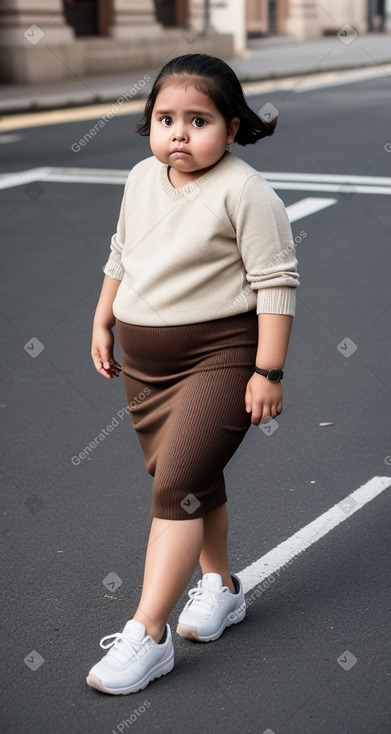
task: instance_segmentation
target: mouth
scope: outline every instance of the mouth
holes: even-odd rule
[[[175,154],[186,155],[190,155],[188,152],[180,148],[176,148],[170,152],[170,155]]]

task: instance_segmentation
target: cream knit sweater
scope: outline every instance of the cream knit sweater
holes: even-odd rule
[[[253,167],[227,151],[214,167],[196,180],[176,190],[168,179],[168,167],[152,156],[135,165],[127,178],[116,234],[112,236],[110,257],[103,269],[105,274],[121,281],[113,306],[114,317],[134,325],[161,326],[194,323],[232,316],[256,308],[257,312],[294,315],[296,288],[299,284],[292,232],[284,204],[266,180]]]

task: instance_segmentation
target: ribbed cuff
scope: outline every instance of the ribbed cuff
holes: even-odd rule
[[[275,287],[271,288],[262,288],[257,290],[257,314],[264,313],[279,314],[295,316],[296,294],[296,289],[291,287]]]
[[[118,253],[112,252],[106,264],[102,269],[105,274],[114,279],[122,280],[124,273],[124,269],[121,262],[121,255]]]

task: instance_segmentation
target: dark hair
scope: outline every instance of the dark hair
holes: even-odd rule
[[[194,77],[194,84],[198,90],[209,96],[224,117],[227,124],[235,117],[239,117],[240,125],[234,140],[239,144],[244,146],[274,133],[277,122],[277,115],[269,121],[264,121],[247,105],[239,79],[229,65],[221,59],[205,54],[188,54],[172,59],[163,67],[155,80],[145,106],[144,115],[136,127],[137,132],[145,136],[150,135],[151,116],[156,99],[159,92],[171,76]]]

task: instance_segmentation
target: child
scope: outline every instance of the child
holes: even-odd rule
[[[290,224],[282,201],[258,172],[227,149],[234,141],[244,146],[274,132],[275,120],[265,124],[247,105],[237,76],[225,62],[205,54],[188,54],[167,62],[156,79],[137,130],[150,138],[151,156],[134,166],[127,180],[116,233],[112,238],[111,251],[93,324],[92,357],[98,373],[109,379],[123,371],[127,400],[134,405],[131,421],[140,442],[148,472],[153,476],[152,518],[140,604],[121,632],[102,638],[101,647],[110,651],[91,669],[86,682],[92,687],[110,694],[127,694],[145,688],[150,681],[173,670],[174,656],[170,627],[166,621],[200,561],[202,576],[180,616],[177,631],[180,636],[202,642],[218,639],[226,627],[243,620],[246,608],[241,580],[230,572],[227,548],[228,520],[223,470],[251,426],[282,413],[281,381],[294,312],[298,274]],[[124,353],[122,366],[113,358],[113,325]]]

